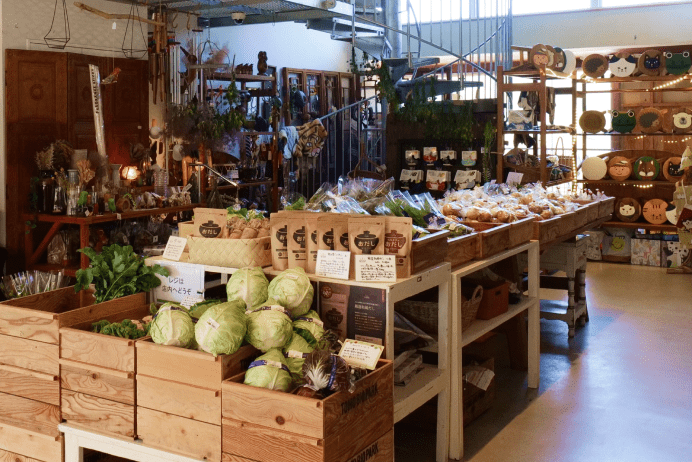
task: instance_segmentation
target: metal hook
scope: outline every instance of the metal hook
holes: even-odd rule
[[[171,27],[172,25],[173,29],[177,29],[178,28],[178,24],[174,22],[177,18],[179,13],[177,11],[174,16],[170,19]]]
[[[191,29],[190,22],[190,16],[191,16],[189,12],[187,14],[187,22],[186,26],[188,33]]]

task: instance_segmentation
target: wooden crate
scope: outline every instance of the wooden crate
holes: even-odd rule
[[[510,236],[511,224],[476,222],[467,222],[466,224],[476,230],[478,234],[475,259],[481,260],[487,258],[510,248]]]
[[[550,219],[538,221],[534,221],[534,228],[533,239],[543,242],[551,241],[560,236],[561,231],[560,216],[557,216]]]
[[[589,224],[588,217],[588,208],[583,206],[582,206],[574,211],[575,217],[575,227],[580,228],[584,227],[588,222]]]
[[[136,429],[135,340],[122,338],[91,332],[91,322],[60,328],[60,359],[61,369],[60,373],[62,414],[63,419],[68,423],[111,436],[136,438]],[[104,318],[111,322],[120,322],[125,319],[141,319],[149,314],[149,305],[141,305],[122,312],[113,314]]]
[[[604,200],[598,201],[599,207],[599,218],[604,218],[614,213],[615,203],[616,198],[611,197]]]
[[[394,430],[392,429],[374,442],[354,454],[342,457],[339,461],[348,462],[356,462],[361,461],[366,462],[394,462]],[[255,462],[257,461],[226,453],[222,453],[222,462]]]
[[[5,393],[0,393],[0,416],[2,416],[2,422],[14,426],[45,435],[56,437],[61,435],[57,428],[61,420],[60,407],[56,405],[46,403]],[[19,448],[7,448],[10,450],[19,450]]]
[[[33,458],[28,457],[18,454],[2,450],[0,450],[0,462],[44,462]]]
[[[535,222],[534,218],[526,218],[510,223],[509,244],[509,248],[513,248],[528,242],[532,239],[533,235],[534,223]]]
[[[479,237],[479,235],[475,233],[462,236],[448,238],[448,251],[446,261],[451,263],[451,267],[454,268],[474,259],[476,255]]]
[[[7,424],[0,422],[0,450],[6,453],[20,454],[25,458],[24,461],[29,462],[39,461],[44,462],[63,462],[64,445],[63,436],[51,436]],[[8,459],[13,462],[22,461],[21,458]]]
[[[559,216],[560,234],[558,235],[562,236],[570,233],[576,230],[576,214],[573,212],[569,212]]]
[[[393,362],[383,360],[378,364],[378,368],[358,382],[354,393],[338,393],[322,400],[308,398],[276,391],[243,385],[244,373],[224,381],[222,397],[223,409],[223,452],[230,455],[259,462],[282,462],[287,460],[306,462],[345,462],[356,456],[388,434],[393,429]]]
[[[421,237],[412,241],[411,252],[409,262],[409,270],[405,277],[409,277],[414,274],[416,274],[433,267],[444,262],[447,257],[448,251],[448,245],[447,240],[449,236],[449,232],[445,230]]]
[[[214,356],[205,352],[155,344],[149,339],[136,342],[137,374],[136,378],[137,394],[137,436],[147,445],[201,459],[221,461],[221,436],[222,406],[221,393],[223,380],[243,372],[260,352],[250,345],[243,346],[235,354]]]

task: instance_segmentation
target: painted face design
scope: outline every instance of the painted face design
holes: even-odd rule
[[[616,251],[621,251],[624,249],[625,245],[625,239],[622,237],[614,237],[612,240],[611,244],[611,248]]]
[[[681,53],[674,53],[668,52],[665,54],[666,58],[666,68],[669,74],[674,75],[682,75],[687,73],[692,66],[692,59],[690,55],[689,51],[685,51]]]
[[[674,128],[679,129],[683,131],[687,131],[692,125],[692,116],[685,112],[679,112],[673,115],[673,122]]]
[[[612,75],[616,77],[628,77],[632,75],[636,68],[637,64],[637,60],[629,54],[619,54],[612,57],[609,62],[609,69]]]
[[[621,113],[617,111],[612,112],[613,117],[612,122],[613,131],[620,133],[630,133],[635,128],[636,124],[636,119],[635,112],[631,110],[626,113]]]
[[[625,217],[630,217],[634,215],[636,211],[633,205],[629,204],[621,204],[620,209],[620,214]]]
[[[658,56],[647,56],[645,59],[644,63],[644,67],[647,69],[652,70],[656,70],[660,68],[661,62],[660,57]]]
[[[671,162],[671,163],[668,164],[668,174],[675,177],[682,176],[684,172],[680,169],[680,163],[676,164],[675,164]]]

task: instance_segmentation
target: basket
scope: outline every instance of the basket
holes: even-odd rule
[[[199,237],[188,237],[189,257],[189,263],[235,268],[252,267],[265,267],[272,265],[271,254],[271,237],[265,237],[254,239],[214,239]]]
[[[474,290],[470,298],[467,298],[462,291],[462,301],[461,305],[462,313],[462,332],[468,328],[472,324],[476,317],[483,295],[483,287],[479,284]]]

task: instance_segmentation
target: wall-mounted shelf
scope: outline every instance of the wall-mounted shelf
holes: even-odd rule
[[[646,222],[637,222],[629,223],[618,221],[609,221],[602,224],[603,227],[612,227],[632,229],[645,229],[651,231],[656,231],[677,232],[676,226],[669,224],[665,224],[659,225],[653,224]]]
[[[603,184],[612,185],[616,184],[628,186],[651,186],[674,187],[675,183],[664,180],[647,181],[629,180],[621,181],[609,179],[595,180],[590,180],[584,179],[582,180],[578,180],[578,183],[595,184]]]

